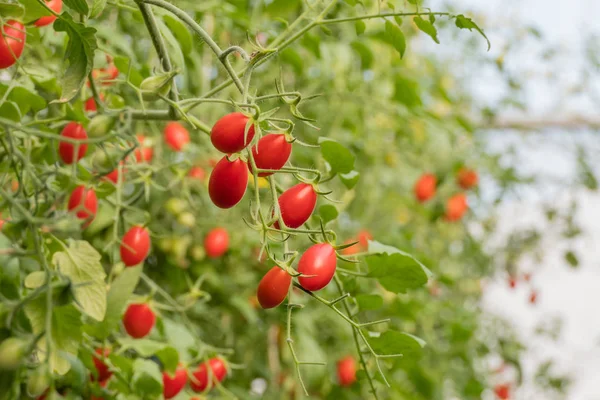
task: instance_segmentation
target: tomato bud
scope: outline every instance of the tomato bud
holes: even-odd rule
[[[97,115],[91,119],[88,125],[88,133],[90,137],[100,137],[104,136],[110,132],[115,123],[115,119],[106,115]]]
[[[50,373],[47,364],[44,363],[34,370],[30,376],[27,382],[27,393],[32,397],[40,396],[47,390],[50,385]]]
[[[166,73],[149,77],[143,80],[140,85],[140,89],[142,90],[142,96],[144,100],[150,101],[154,101],[159,99],[159,95],[166,96],[169,92],[171,88],[172,80],[177,73],[173,71]]]
[[[6,339],[0,343],[0,370],[8,371],[17,369],[23,360],[25,355],[25,352],[28,346],[27,342],[21,339],[12,337]]]

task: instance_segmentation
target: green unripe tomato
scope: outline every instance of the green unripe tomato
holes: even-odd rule
[[[140,87],[142,94],[143,99],[147,101],[154,101],[160,99],[159,95],[166,96],[169,92],[171,88],[172,80],[176,73],[172,71],[168,73],[152,76],[145,79],[141,82]]]
[[[196,222],[196,220],[194,214],[190,212],[184,212],[180,214],[179,214],[177,218],[177,221],[182,225],[191,228],[195,226]]]
[[[176,216],[180,214],[185,210],[187,209],[187,205],[185,201],[179,198],[177,198],[173,197],[168,200],[167,201],[165,205],[167,211],[172,214]]]
[[[200,261],[204,259],[206,255],[204,248],[202,245],[195,245],[191,248],[190,253],[191,257],[196,261]]]
[[[32,397],[37,397],[43,394],[47,390],[50,385],[50,379],[51,379],[47,364],[42,364],[34,370],[27,380],[27,393]]]
[[[88,133],[90,137],[101,137],[107,135],[113,127],[115,123],[115,119],[106,115],[97,115],[91,119],[88,125]]]
[[[27,342],[21,339],[13,337],[9,337],[0,343],[0,370],[9,371],[17,369],[22,362],[25,356],[25,352],[28,346]]]

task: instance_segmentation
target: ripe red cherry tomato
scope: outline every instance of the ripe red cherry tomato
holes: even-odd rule
[[[358,244],[354,244],[354,245],[343,249],[341,254],[348,256],[353,255],[359,252],[360,250]],[[344,242],[344,245],[348,245],[348,244],[356,242],[357,241],[353,239],[349,239]]]
[[[69,198],[68,205],[68,211],[75,211],[77,218],[92,221],[96,215],[97,211],[97,197],[94,189],[87,189],[83,186],[77,186],[72,192]]]
[[[188,175],[189,177],[197,179],[201,181],[205,180],[205,174],[206,176],[204,169],[198,166],[194,166],[189,170]]]
[[[239,152],[245,148],[252,140],[255,134],[254,125],[250,126],[247,133],[245,134],[246,126],[249,118],[240,112],[234,112],[224,116],[216,122],[211,131],[211,141],[214,147],[221,152],[229,154]],[[246,135],[246,140],[243,139]]]
[[[451,197],[447,200],[446,207],[446,212],[445,216],[448,221],[455,221],[460,220],[468,208],[467,198],[464,193],[460,193]]]
[[[143,303],[139,304],[133,304],[129,305],[123,317],[123,324],[128,334],[134,338],[142,338],[149,334],[155,324],[156,316],[148,304]]]
[[[151,243],[148,230],[140,226],[134,226],[123,236],[122,243],[120,247],[120,254],[122,260],[127,267],[139,264],[146,258],[149,252]]]
[[[186,384],[188,379],[187,372],[186,368],[180,363],[173,376],[169,375],[166,371],[163,374],[163,395],[165,399],[170,399],[174,397],[184,388]]]
[[[292,144],[287,142],[285,135],[281,134],[269,134],[262,137],[258,142],[257,146],[252,146],[252,152],[257,168],[262,169],[267,169],[278,170],[283,167],[289,158],[292,150]],[[271,172],[263,172],[258,174],[261,177],[265,177],[271,175]],[[251,173],[252,171],[251,164],[247,164]]]
[[[164,130],[164,138],[166,142],[169,147],[176,151],[180,151],[190,142],[190,138],[189,133],[187,129],[177,122],[169,122],[166,126]]]
[[[248,182],[248,171],[245,162],[240,159],[230,162],[225,155],[217,164],[210,175],[208,188],[210,197],[212,201],[217,207],[226,209],[234,206],[241,201],[245,193]]]
[[[229,245],[229,236],[227,230],[223,228],[219,227],[211,230],[207,235],[204,240],[204,246],[206,254],[211,258],[221,257],[227,250]]]
[[[317,199],[317,194],[312,185],[304,183],[300,183],[287,190],[280,196],[278,200],[283,220],[286,226],[290,228],[298,228],[309,219],[316,205]],[[274,226],[279,230],[279,224],[277,221]]]
[[[457,175],[457,182],[462,188],[466,190],[476,186],[478,182],[478,175],[476,171],[466,168],[461,168]]]
[[[93,112],[97,111],[97,105],[93,96],[91,97],[90,97],[86,100],[84,108],[86,112]],[[104,100],[104,94],[100,92],[99,96],[102,101]]]
[[[416,197],[419,202],[425,202],[433,197],[436,193],[436,189],[437,179],[435,175],[427,173],[428,174],[423,174],[415,184],[414,188],[414,192]]]
[[[140,134],[136,135],[137,140],[140,144],[140,147],[135,150],[134,153],[137,163],[144,162],[150,162],[153,157],[153,148],[145,145],[146,137]]]
[[[495,386],[494,391],[497,397],[502,400],[508,400],[510,397],[510,385],[508,384],[499,384]]]
[[[88,146],[86,143],[79,144],[78,152],[75,149],[77,144],[60,141],[59,146],[59,155],[64,163],[69,164],[76,162],[85,156]],[[79,140],[87,139],[88,137],[86,132],[82,125],[75,122],[69,122],[63,129],[61,133],[61,137],[69,138]]]
[[[112,376],[112,372],[109,370],[107,365],[98,357],[94,356],[93,360],[97,373],[97,381],[104,381]],[[96,354],[101,357],[108,357],[110,353],[110,349],[104,348],[106,349],[98,348],[95,351]]]
[[[92,71],[92,75],[93,79],[100,81],[101,85],[106,86],[110,86],[115,82],[111,82],[118,77],[119,71],[117,67],[109,61],[109,56],[107,56],[107,60],[110,64],[105,68],[95,69]],[[89,87],[89,82],[88,85]]]
[[[292,278],[288,273],[279,267],[275,266],[268,271],[263,277],[260,282],[257,289],[257,297],[260,304],[263,309],[267,309],[276,307],[282,303],[286,297],[288,293]]]
[[[57,17],[53,15],[48,15],[50,16],[45,16],[38,19],[34,24],[37,27],[42,27],[50,24],[54,22]],[[60,14],[63,5],[62,0],[47,0],[46,2],[48,7],[57,13]]]
[[[114,170],[104,176],[104,179],[108,180],[115,184],[117,184],[119,179],[119,172],[118,168],[115,168]],[[122,167],[120,179],[123,181],[125,180],[125,169],[123,168]],[[118,164],[122,165],[124,164],[122,161]]]
[[[21,55],[26,41],[26,34],[24,25],[17,21],[13,20],[8,20],[0,30],[0,69],[4,69],[12,66]]]
[[[219,358],[211,358],[208,362],[200,365],[198,367],[193,373],[193,379],[190,380],[190,386],[194,392],[202,392],[208,388],[212,388],[218,382],[222,382],[227,374],[227,369],[223,360]],[[209,382],[209,376],[208,365],[211,370],[211,379]]]
[[[350,386],[356,381],[356,373],[357,367],[356,362],[354,358],[350,356],[347,356],[338,361],[337,366],[337,372],[338,380],[340,385],[345,387]]]
[[[307,276],[300,276],[298,280],[301,286],[306,289],[312,291],[318,291],[325,287],[331,280],[335,273],[337,260],[335,250],[329,243],[321,243],[311,246],[301,257],[298,266],[298,272]]]
[[[369,231],[362,229],[364,230],[359,231],[357,238],[362,249],[365,250],[368,248],[368,242],[373,239],[373,237]]]

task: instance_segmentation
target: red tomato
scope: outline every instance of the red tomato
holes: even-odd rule
[[[115,168],[114,170],[104,176],[104,179],[108,180],[116,184],[118,183],[119,176],[119,172],[118,168]],[[123,182],[124,180],[125,168],[121,170],[121,176],[120,178]],[[123,165],[123,162],[120,162],[120,165]]]
[[[298,271],[304,275],[298,278],[300,285],[304,288],[311,291],[316,291],[320,290],[329,284],[335,273],[337,260],[335,250],[329,243],[322,243],[311,246],[301,257],[298,266]]]
[[[523,280],[527,282],[530,282],[531,280],[531,273],[526,273],[524,274],[523,275]]]
[[[112,372],[109,370],[107,365],[98,357],[94,356],[93,359],[94,364],[97,371],[97,381],[104,381],[112,376]],[[95,351],[96,354],[102,357],[108,357],[110,353],[110,349],[104,348],[106,349],[97,348]]]
[[[240,159],[230,162],[225,155],[217,164],[210,175],[208,188],[210,197],[212,201],[217,207],[226,209],[234,206],[241,201],[245,193],[248,182],[248,172],[245,162]]]
[[[48,15],[50,16],[45,16],[38,19],[34,24],[37,27],[42,27],[50,24],[54,22],[57,18],[57,17],[53,15]],[[46,2],[48,7],[58,14],[60,14],[63,5],[62,0],[47,0]]]
[[[5,222],[3,219],[0,219],[0,230],[2,230],[2,228]]]
[[[508,400],[510,397],[510,385],[508,384],[499,384],[495,386],[494,391],[497,397],[502,400]]]
[[[342,250],[342,254],[347,256],[352,255],[353,255],[359,252],[359,246],[356,245],[358,244],[353,244],[355,245],[346,248]],[[357,241],[353,239],[349,239],[344,242],[345,245],[356,242]]]
[[[347,356],[338,361],[337,366],[337,372],[338,380],[340,385],[345,387],[350,386],[356,381],[356,373],[357,367],[356,362],[354,358],[350,356]]]
[[[211,141],[214,147],[221,152],[229,154],[239,152],[245,148],[252,140],[255,134],[254,125],[250,126],[247,132],[245,132],[246,126],[249,118],[240,112],[234,112],[224,116],[216,122],[211,131]],[[246,140],[243,139],[246,135]]]
[[[415,184],[414,188],[414,192],[416,197],[419,202],[425,202],[433,197],[436,193],[436,189],[437,179],[435,175],[427,173],[428,174],[423,174]]]
[[[211,230],[207,235],[204,240],[204,247],[207,255],[211,258],[216,258],[221,256],[227,251],[229,244],[229,236],[227,230],[223,228],[218,227]]]
[[[127,267],[139,264],[146,258],[149,252],[151,244],[150,237],[147,229],[140,226],[135,226],[130,228],[123,237],[121,246],[120,247],[120,254],[122,260]]]
[[[70,164],[78,161],[85,156],[88,146],[86,143],[79,144],[79,148],[76,154],[76,144],[60,141],[58,150],[63,163]],[[86,139],[88,138],[87,134],[83,126],[75,122],[70,122],[62,129],[61,136],[64,137],[79,140]]]
[[[288,160],[292,150],[292,144],[287,142],[285,135],[281,134],[269,134],[264,136],[259,140],[257,145],[252,147],[252,154],[257,167],[260,169],[267,169],[278,170],[282,168]],[[271,175],[271,172],[263,172],[258,174],[261,177],[265,177]],[[251,173],[252,172],[251,165],[247,164]]]
[[[276,307],[282,303],[287,296],[292,279],[288,273],[279,267],[275,266],[268,271],[261,280],[258,286],[257,293],[257,297],[260,304],[263,309],[267,309]]]
[[[362,230],[358,232],[357,238],[362,249],[366,250],[367,248],[368,250],[368,242],[373,239],[373,237],[369,231],[365,230]]]
[[[468,208],[467,198],[464,193],[460,193],[451,197],[447,200],[446,207],[446,212],[445,216],[448,221],[455,221],[460,220]]]
[[[138,339],[147,336],[153,328],[156,320],[156,316],[148,304],[144,303],[134,304],[129,305],[123,317],[123,324],[128,334],[134,338]]]
[[[140,143],[140,147],[135,150],[134,153],[137,162],[150,162],[153,157],[153,148],[145,146],[144,144],[146,140],[145,136],[137,133],[136,137],[139,143]]]
[[[75,211],[77,218],[89,220],[90,223],[94,218],[97,212],[97,197],[94,189],[87,189],[83,186],[77,186],[72,192],[69,198],[68,205],[68,211]]]
[[[515,288],[517,283],[517,279],[515,277],[511,276],[509,278],[509,284],[510,288],[514,289]]]
[[[164,130],[164,138],[166,142],[169,147],[176,151],[180,151],[190,142],[190,138],[189,133],[187,129],[177,122],[169,122],[166,126]]]
[[[205,180],[205,173],[204,169],[198,166],[194,166],[189,170],[188,175],[189,177],[197,179],[201,181]]]
[[[12,66],[21,55],[26,41],[26,36],[24,24],[14,20],[8,20],[0,30],[0,69],[4,69]]]
[[[93,79],[98,80],[104,86],[109,86],[113,84],[111,81],[117,78],[119,74],[119,71],[115,65],[111,63],[110,65],[105,68],[96,69],[92,71],[92,75]],[[107,62],[110,63],[109,58],[107,55]]]
[[[93,112],[97,111],[97,106],[93,95],[86,100],[84,108],[86,112]],[[100,92],[99,96],[101,100],[104,100],[104,94]]]
[[[461,168],[457,175],[457,182],[464,190],[469,189],[476,186],[478,182],[478,175],[476,171],[469,169],[465,168]]]
[[[163,372],[163,395],[165,399],[170,399],[174,397],[184,388],[186,384],[188,379],[187,372],[186,368],[181,364],[180,364],[175,371],[175,375],[171,376],[167,372]]]
[[[537,291],[533,290],[532,290],[529,297],[529,301],[531,304],[535,304],[537,301],[537,295],[538,297]]]
[[[193,373],[193,379],[190,380],[190,386],[194,392],[202,392],[208,388],[212,388],[217,382],[222,382],[227,374],[226,364],[219,358],[212,358],[206,363],[201,364]],[[207,363],[210,368],[211,381],[209,383],[209,373]]]
[[[304,183],[300,183],[287,190],[280,196],[278,200],[283,220],[286,226],[290,228],[298,228],[309,219],[316,205],[317,199],[317,194],[312,185]],[[279,224],[277,221],[274,226],[279,230]]]

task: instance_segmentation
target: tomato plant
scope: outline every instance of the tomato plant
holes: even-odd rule
[[[224,380],[227,374],[227,367],[221,358],[212,358],[206,362],[200,365],[192,372],[192,376],[190,379],[190,385],[193,391],[198,392],[202,392],[213,387]]]
[[[120,249],[121,260],[123,261],[126,266],[133,266],[139,264],[144,261],[148,254],[150,249],[151,242],[148,230],[140,226],[134,226],[127,231],[123,237]]]
[[[128,306],[123,317],[123,324],[127,333],[132,337],[138,339],[147,336],[155,325],[156,317],[153,311],[148,304],[144,303],[139,304],[132,304]]]
[[[245,115],[239,112],[235,112],[226,115],[222,117],[215,123],[210,132],[211,142],[216,149],[224,153],[236,153],[241,151],[251,142],[254,137],[255,132],[253,124],[249,124],[249,118]]]
[[[176,151],[181,151],[190,141],[189,133],[185,127],[180,124],[176,122],[169,122],[165,127],[164,131],[164,135],[165,141],[169,147]]]
[[[329,243],[321,243],[312,246],[302,254],[298,264],[298,272],[302,274],[298,279],[299,283],[304,288],[311,291],[317,291],[322,289],[329,284],[335,273],[337,262],[335,250]]]
[[[64,128],[61,133],[61,138],[67,139],[70,141],[61,140],[59,144],[58,150],[63,163],[70,164],[78,161],[86,155],[88,147],[88,143],[77,143],[88,138],[87,133],[83,127],[83,126],[75,122],[69,122]]]
[[[266,309],[276,307],[282,303],[287,296],[292,280],[290,274],[286,271],[276,266],[271,268],[260,281],[257,291],[257,299],[262,308]]]
[[[240,202],[245,194],[248,182],[248,173],[246,163],[240,159],[230,161],[226,155],[216,164],[209,178],[209,192],[211,200],[217,207],[224,208],[231,208]]]
[[[269,134],[262,137],[258,142],[256,146],[252,147],[252,153],[255,164],[257,168],[268,170],[279,170],[287,163],[292,151],[292,144],[288,142],[284,134]],[[271,175],[274,172],[259,172],[258,176],[263,177]],[[252,167],[249,163],[248,167],[252,172]]]

